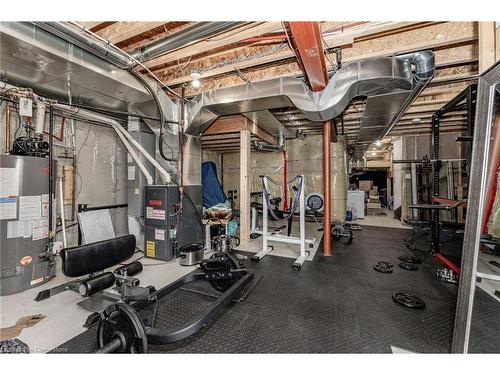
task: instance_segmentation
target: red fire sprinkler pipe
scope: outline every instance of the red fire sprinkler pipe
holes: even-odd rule
[[[319,22],[288,22],[288,30],[286,30],[292,47],[297,57],[298,62],[313,91],[321,91],[328,85],[328,79],[321,30]],[[324,256],[331,256],[332,252],[332,243],[330,227],[331,222],[330,201],[330,146],[331,134],[330,121],[323,122],[323,174],[324,206],[324,225],[323,250]]]

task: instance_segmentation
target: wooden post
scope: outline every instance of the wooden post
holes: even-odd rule
[[[250,131],[247,129],[240,132],[240,189],[239,193],[240,205],[240,240],[242,244],[248,242],[250,238],[250,158],[251,150],[250,145],[251,135]]]
[[[478,22],[479,51],[479,73],[482,73],[490,67],[495,63],[495,22]]]
[[[495,47],[496,53],[495,59],[496,61],[500,60],[500,22],[495,22]]]

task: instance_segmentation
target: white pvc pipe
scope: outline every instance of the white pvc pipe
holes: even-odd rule
[[[60,176],[59,181],[59,188],[60,192],[59,197],[60,212],[62,228],[63,238],[63,247],[66,248],[67,246],[66,230],[65,223],[64,199],[63,194],[63,180]]]
[[[169,173],[156,161],[154,157],[151,156],[140,144],[140,143],[136,141],[130,133],[126,130],[125,130],[118,122],[114,121],[110,123],[114,128],[115,130],[120,131],[145,157],[149,160],[162,176],[164,180],[167,184],[171,182],[171,177]]]
[[[147,170],[144,164],[130,145],[126,138],[130,139],[138,150],[157,168],[164,178],[167,183],[171,182],[170,176],[142,146],[127,132],[114,120],[104,116],[82,109],[78,109],[66,105],[58,104],[54,104],[54,107],[81,117],[92,120],[106,123],[112,126],[113,128],[141,171],[146,177],[148,184],[153,184],[153,179],[151,175]]]
[[[138,166],[139,168],[146,178],[148,186],[153,184],[153,178],[147,169],[142,161],[131,146],[123,135],[113,127],[117,135]]]

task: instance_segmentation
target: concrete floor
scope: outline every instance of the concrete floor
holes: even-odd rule
[[[18,337],[30,347],[33,352],[47,352],[84,331],[83,325],[90,313],[77,305],[83,298],[78,294],[70,291],[61,293],[41,302],[33,301],[39,291],[59,285],[69,280],[60,272],[60,261],[58,264],[57,277],[45,284],[18,294],[0,297],[0,327],[7,327],[14,325],[19,318],[30,315],[41,314],[47,316],[35,325],[24,329]],[[152,259],[142,258],[144,269],[140,277],[142,286],[152,285],[159,288],[172,282],[192,271],[194,267],[181,267],[178,261],[167,263]],[[403,228],[411,228],[392,218],[392,211],[383,216],[368,216],[363,220],[356,220],[357,224]],[[299,246],[292,244],[272,242],[274,249],[268,256],[277,256],[295,259],[299,254]],[[307,260],[312,260],[318,249],[323,233],[314,222],[306,222],[306,238],[311,239],[315,237],[316,241],[313,247],[307,249],[311,252]],[[238,249],[256,253],[262,249],[262,237],[258,237]],[[292,236],[298,236],[299,227],[298,222],[294,222]],[[137,254],[136,258],[141,255]]]
[[[17,338],[27,344],[33,352],[42,353],[47,352],[86,330],[83,326],[90,312],[76,305],[83,299],[78,293],[67,291],[54,296],[46,300],[38,302],[33,301],[39,291],[59,285],[69,280],[61,273],[59,260],[55,278],[43,285],[14,295],[0,297],[0,324],[2,328],[14,325],[19,318],[30,315],[41,314],[47,316],[33,326],[24,329]],[[152,285],[158,288],[166,285],[192,271],[194,267],[180,266],[178,261],[167,263],[152,259],[144,258],[140,260],[145,268],[139,276],[142,286]]]
[[[365,219],[360,219],[354,220],[351,222],[361,225],[373,226],[394,228],[405,229],[412,229],[412,227],[400,221],[401,220],[394,219],[394,215],[393,211],[386,209],[382,209],[383,215],[365,215]]]

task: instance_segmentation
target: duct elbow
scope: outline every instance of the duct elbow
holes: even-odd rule
[[[417,52],[411,54],[396,56],[399,58],[408,60],[411,64],[415,65],[415,81],[419,83],[427,81],[433,78],[435,71],[435,56],[433,52],[429,50]]]
[[[435,68],[435,56],[433,52],[429,50],[424,51],[415,53],[414,63],[416,67],[416,78],[421,80],[425,80],[430,79],[434,76]]]

